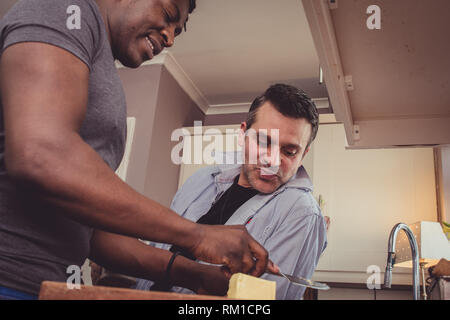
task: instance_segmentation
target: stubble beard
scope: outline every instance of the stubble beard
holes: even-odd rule
[[[254,189],[260,192],[265,194],[269,194],[273,192],[279,188],[283,184],[279,175],[275,180],[271,181],[266,181],[260,178],[258,170],[256,170],[256,166],[248,165],[243,164],[243,173],[249,185]]]

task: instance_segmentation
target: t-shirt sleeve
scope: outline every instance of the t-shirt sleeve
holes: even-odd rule
[[[101,23],[103,23],[100,13],[94,1],[82,0],[20,0],[2,19],[0,25],[0,54],[10,46],[18,43],[27,42],[36,42],[45,43],[59,47],[66,50],[80,59],[91,69],[96,56],[101,38]]]

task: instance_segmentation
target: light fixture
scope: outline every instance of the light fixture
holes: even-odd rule
[[[321,67],[319,65],[319,84],[323,84],[324,81],[323,76],[323,71]]]

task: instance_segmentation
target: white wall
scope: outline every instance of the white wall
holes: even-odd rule
[[[189,97],[165,67],[160,65],[149,65],[134,69],[120,68],[119,72],[126,96],[128,111],[128,115],[136,118],[135,138],[130,157],[126,180],[129,185],[142,194],[168,207],[177,190],[178,183],[179,167],[171,162],[171,150],[176,143],[171,141],[171,133],[176,129],[191,124],[196,120],[204,120],[204,115],[197,106]]]

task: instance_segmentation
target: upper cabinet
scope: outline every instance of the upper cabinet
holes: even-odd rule
[[[450,0],[397,0],[393,1],[371,0],[302,0],[322,68],[329,95],[337,120],[344,123],[347,140],[350,148],[375,148],[403,146],[450,144],[450,43],[449,38]]]

